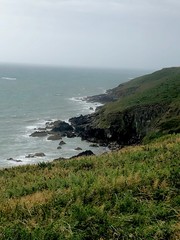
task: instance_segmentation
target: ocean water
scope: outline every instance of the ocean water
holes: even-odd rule
[[[0,168],[41,162],[44,161],[50,161],[59,157],[63,157],[67,158],[80,153],[74,148],[80,147],[84,150],[91,149],[95,154],[100,154],[108,149],[102,147],[98,148],[93,148],[89,147],[89,143],[78,138],[69,139],[65,138],[63,139],[66,143],[59,151],[57,148],[59,141],[48,141],[46,137],[40,138],[34,138],[29,136],[36,128],[45,126],[45,122],[59,119],[67,121],[71,117],[78,116],[81,114],[86,114],[91,112],[90,107],[94,109],[100,104],[96,103],[88,103],[80,99],[85,96],[89,96],[102,93],[111,88],[115,87],[121,83],[137,76],[143,75],[147,71],[141,70],[91,69],[67,68],[14,65],[6,65],[1,64],[0,67]],[[25,158],[25,155],[32,154],[42,152],[47,156],[41,158]],[[10,158],[22,161],[17,162],[10,160],[6,160]]]

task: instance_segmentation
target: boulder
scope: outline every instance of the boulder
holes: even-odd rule
[[[61,146],[62,145],[67,144],[63,141],[60,141],[59,145]]]
[[[35,157],[44,157],[45,155],[45,154],[41,152],[39,153],[35,153]]]
[[[25,158],[29,158],[40,157],[44,157],[46,155],[44,153],[40,152],[41,153],[29,154],[26,156],[25,157]]]
[[[35,157],[34,154],[28,154],[28,155],[24,157],[26,158],[34,158]]]
[[[90,150],[87,150],[82,152],[77,155],[71,157],[70,159],[71,159],[84,156],[90,156],[95,154]]]
[[[72,138],[76,137],[76,134],[73,132],[67,132],[66,135],[68,138]]]
[[[9,158],[6,160],[11,161],[18,162],[22,162],[22,160],[12,159],[14,158]]]
[[[78,151],[82,150],[82,148],[78,147],[74,149]]]
[[[64,121],[59,120],[59,121],[54,122],[52,130],[52,132],[72,132],[73,131],[73,127],[71,125]]]
[[[50,136],[46,139],[48,140],[52,140],[53,141],[62,139],[62,136],[59,134],[55,134]]]
[[[94,143],[89,145],[91,147],[98,147],[98,144]]]
[[[47,136],[47,132],[45,131],[36,131],[29,136],[34,137],[43,137]]]

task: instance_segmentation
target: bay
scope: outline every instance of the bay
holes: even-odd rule
[[[108,149],[102,148],[90,148],[88,142],[82,141],[78,138],[68,139],[63,139],[66,143],[61,150],[57,149],[58,141],[49,141],[45,138],[33,138],[28,136],[37,128],[43,127],[46,122],[59,119],[67,121],[71,117],[78,116],[81,114],[87,114],[91,112],[90,108],[95,109],[99,103],[87,103],[81,100],[83,96],[89,96],[102,93],[111,88],[115,87],[121,83],[127,81],[132,78],[145,74],[148,70],[122,69],[102,69],[70,68],[43,66],[35,66],[13,65],[1,64],[0,67],[0,168],[41,162],[44,161],[50,161],[61,156],[67,158],[77,154],[76,147],[80,147],[84,150],[90,149],[98,155]],[[44,152],[46,156],[42,158],[25,158],[26,154]],[[17,162],[10,160],[6,160],[10,158],[22,161]]]

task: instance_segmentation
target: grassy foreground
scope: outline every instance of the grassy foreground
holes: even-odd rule
[[[74,240],[87,239],[97,239],[102,240],[109,239],[142,239],[146,240],[151,239],[169,239],[176,240],[180,239],[180,224],[179,220],[180,214],[179,210],[180,200],[180,195],[177,193],[180,188],[180,173],[179,169],[180,149],[180,134],[165,136],[146,145],[123,148],[122,150],[97,157],[89,157],[70,160],[56,161],[52,163],[41,163],[37,165],[18,167],[10,169],[5,169],[0,171],[0,239],[3,240],[36,240],[43,240],[70,239]]]

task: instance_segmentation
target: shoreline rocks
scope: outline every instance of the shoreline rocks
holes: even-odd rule
[[[59,134],[53,134],[55,135],[51,135],[46,139],[49,140],[54,141],[62,139],[62,136]]]
[[[9,158],[6,160],[11,161],[18,162],[22,162],[22,160],[20,160],[12,158]]]
[[[74,149],[77,151],[79,151],[83,149],[79,147],[78,147]]]
[[[45,131],[36,131],[34,132],[29,136],[34,137],[44,137],[48,135],[49,134]]]
[[[70,159],[77,158],[77,157],[90,156],[94,155],[94,154],[91,150],[88,150],[84,151],[80,153],[77,155],[70,157]]]
[[[29,154],[26,156],[25,157],[25,158],[29,158],[42,157],[47,156],[43,153],[36,153],[34,154]]]
[[[59,142],[60,147],[61,146],[66,144],[63,140]]]
[[[51,122],[46,122],[45,127],[38,128],[36,131],[31,134],[30,133],[30,137],[47,137],[47,140],[51,140],[53,141],[62,139],[62,137],[64,137],[73,138],[77,136],[75,132],[74,131],[73,127],[68,123],[64,121],[58,120],[57,121]]]

